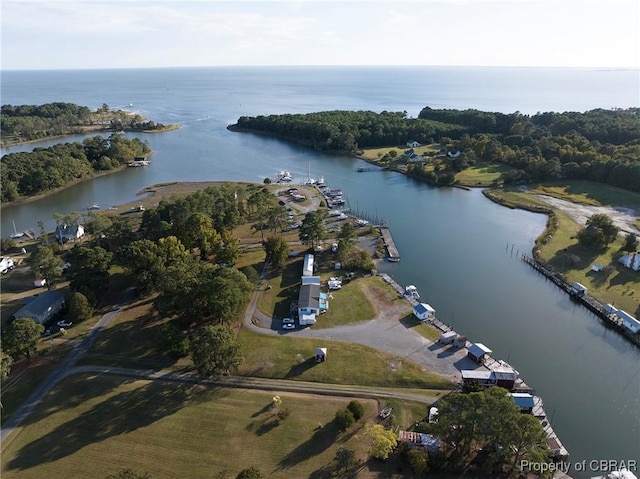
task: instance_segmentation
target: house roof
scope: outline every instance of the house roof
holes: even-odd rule
[[[50,290],[35,296],[31,297],[28,303],[17,311],[13,316],[17,318],[28,316],[40,316],[48,310],[53,305],[65,297],[62,294],[56,291]]]
[[[320,286],[316,284],[303,284],[300,289],[298,304],[298,308],[312,308],[319,309],[319,302]]]
[[[470,353],[476,357],[480,357],[485,354],[489,354],[493,352],[488,347],[481,343],[473,343],[472,345],[467,348]]]
[[[531,394],[525,393],[512,393],[513,400],[518,407],[525,409],[534,408],[534,398]]]
[[[418,314],[431,313],[435,313],[435,309],[433,308],[429,305],[425,303],[419,303],[418,305],[414,306],[413,311]]]
[[[303,285],[308,284],[320,284],[320,277],[318,276],[303,276],[301,279]]]
[[[461,373],[463,379],[476,380],[487,380],[491,379],[492,375],[492,371],[486,370],[462,370]]]

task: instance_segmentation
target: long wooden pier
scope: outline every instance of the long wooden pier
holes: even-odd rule
[[[382,236],[385,247],[387,251],[387,257],[388,261],[395,262],[400,261],[400,257],[399,253],[392,236],[390,230],[387,226],[379,226],[378,228]]]
[[[640,334],[634,334],[622,325],[622,319],[617,316],[611,314],[605,309],[605,305],[595,298],[587,294],[580,295],[576,294],[573,290],[572,284],[566,281],[563,277],[541,261],[524,254],[521,259],[524,261],[570,295],[571,299],[581,304],[602,320],[605,325],[614,329],[619,332],[632,343],[640,348]]]

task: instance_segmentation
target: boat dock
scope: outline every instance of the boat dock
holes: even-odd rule
[[[511,392],[518,393],[528,393],[532,395],[534,399],[534,405],[532,413],[540,422],[547,436],[547,444],[550,450],[556,457],[564,460],[568,458],[569,454],[567,450],[563,445],[551,425],[551,420],[547,415],[543,407],[542,398],[536,395],[534,389],[527,385],[514,368],[506,362],[502,360],[497,360],[488,355],[481,363],[480,367],[490,371],[504,371],[505,367],[516,371],[518,377]],[[381,277],[385,283],[389,284],[398,294],[398,295],[406,300],[413,306],[419,305],[420,301],[415,298],[405,294],[405,289],[400,285],[388,274],[384,273]],[[446,333],[455,330],[435,317],[424,322],[434,327],[441,333]],[[460,347],[469,347],[473,343],[465,339],[465,345]]]
[[[390,231],[389,227],[385,226],[379,226],[378,228],[381,234],[383,239],[384,245],[387,251],[387,257],[388,261],[392,262],[396,262],[400,261],[400,256]]]
[[[576,294],[571,283],[567,282],[560,274],[556,272],[541,261],[527,255],[523,253],[522,260],[524,261],[571,296],[573,300],[580,303],[603,321],[605,325],[618,331],[626,338],[635,345],[640,347],[640,335],[632,333],[623,326],[622,321],[618,316],[612,314],[606,309],[604,304],[587,294]]]

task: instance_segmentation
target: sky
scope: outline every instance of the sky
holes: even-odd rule
[[[253,1],[193,0],[180,1],[160,0],[0,0],[1,53],[0,69],[8,70],[205,66],[384,65],[473,66],[524,66],[640,68],[640,0],[358,0],[354,1],[324,0],[257,0]]]

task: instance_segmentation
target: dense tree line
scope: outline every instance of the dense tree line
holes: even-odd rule
[[[241,117],[231,129],[254,131],[274,135],[322,150],[356,151],[360,148],[405,145],[408,140],[415,140],[423,144],[438,141],[449,149],[459,149],[463,155],[442,162],[438,166],[439,171],[414,164],[408,173],[433,184],[452,184],[455,173],[478,162],[501,163],[513,168],[501,178],[506,184],[561,179],[585,179],[606,183],[633,191],[640,191],[640,108],[606,110],[598,109],[585,112],[545,112],[530,116],[517,112],[508,114],[475,110],[432,109],[426,106],[416,119],[407,118],[405,112],[333,111],[306,114]]]
[[[97,172],[115,169],[132,161],[138,156],[147,156],[150,151],[148,144],[136,138],[128,139],[118,135],[112,135],[107,138],[99,136],[85,139],[82,143],[61,143],[48,148],[36,148],[31,152],[11,153],[3,156],[0,163],[1,201],[11,201],[23,196],[31,196],[66,185],[75,180],[89,177]]]
[[[450,141],[449,146],[460,149],[463,155],[458,161],[465,166],[480,161],[506,164],[514,169],[502,177],[506,183],[522,183],[537,181],[561,179],[584,179],[606,183],[633,191],[640,191],[640,108],[607,110],[597,109],[583,113],[573,112],[556,113],[549,112],[528,116],[518,112],[510,114],[484,112],[476,110],[437,110],[426,107],[418,117],[429,120],[454,123],[464,127],[464,134]]]
[[[319,113],[274,115],[252,117],[242,116],[231,129],[249,130],[274,135],[310,146],[318,150],[335,151],[352,151],[360,148],[404,144],[411,139],[426,143],[440,136],[458,136],[464,131],[461,126],[428,120],[407,118],[406,112],[385,112],[377,113],[370,111],[328,111]]]
[[[0,112],[0,130],[4,139],[11,138],[21,142],[41,139],[53,136],[59,136],[85,132],[88,127],[97,127],[101,129],[120,130],[124,129],[143,130],[152,130],[165,128],[164,124],[148,121],[141,115],[121,110],[111,110],[106,104],[94,111],[85,106],[79,106],[72,103],[55,102],[41,105],[2,105]]]

